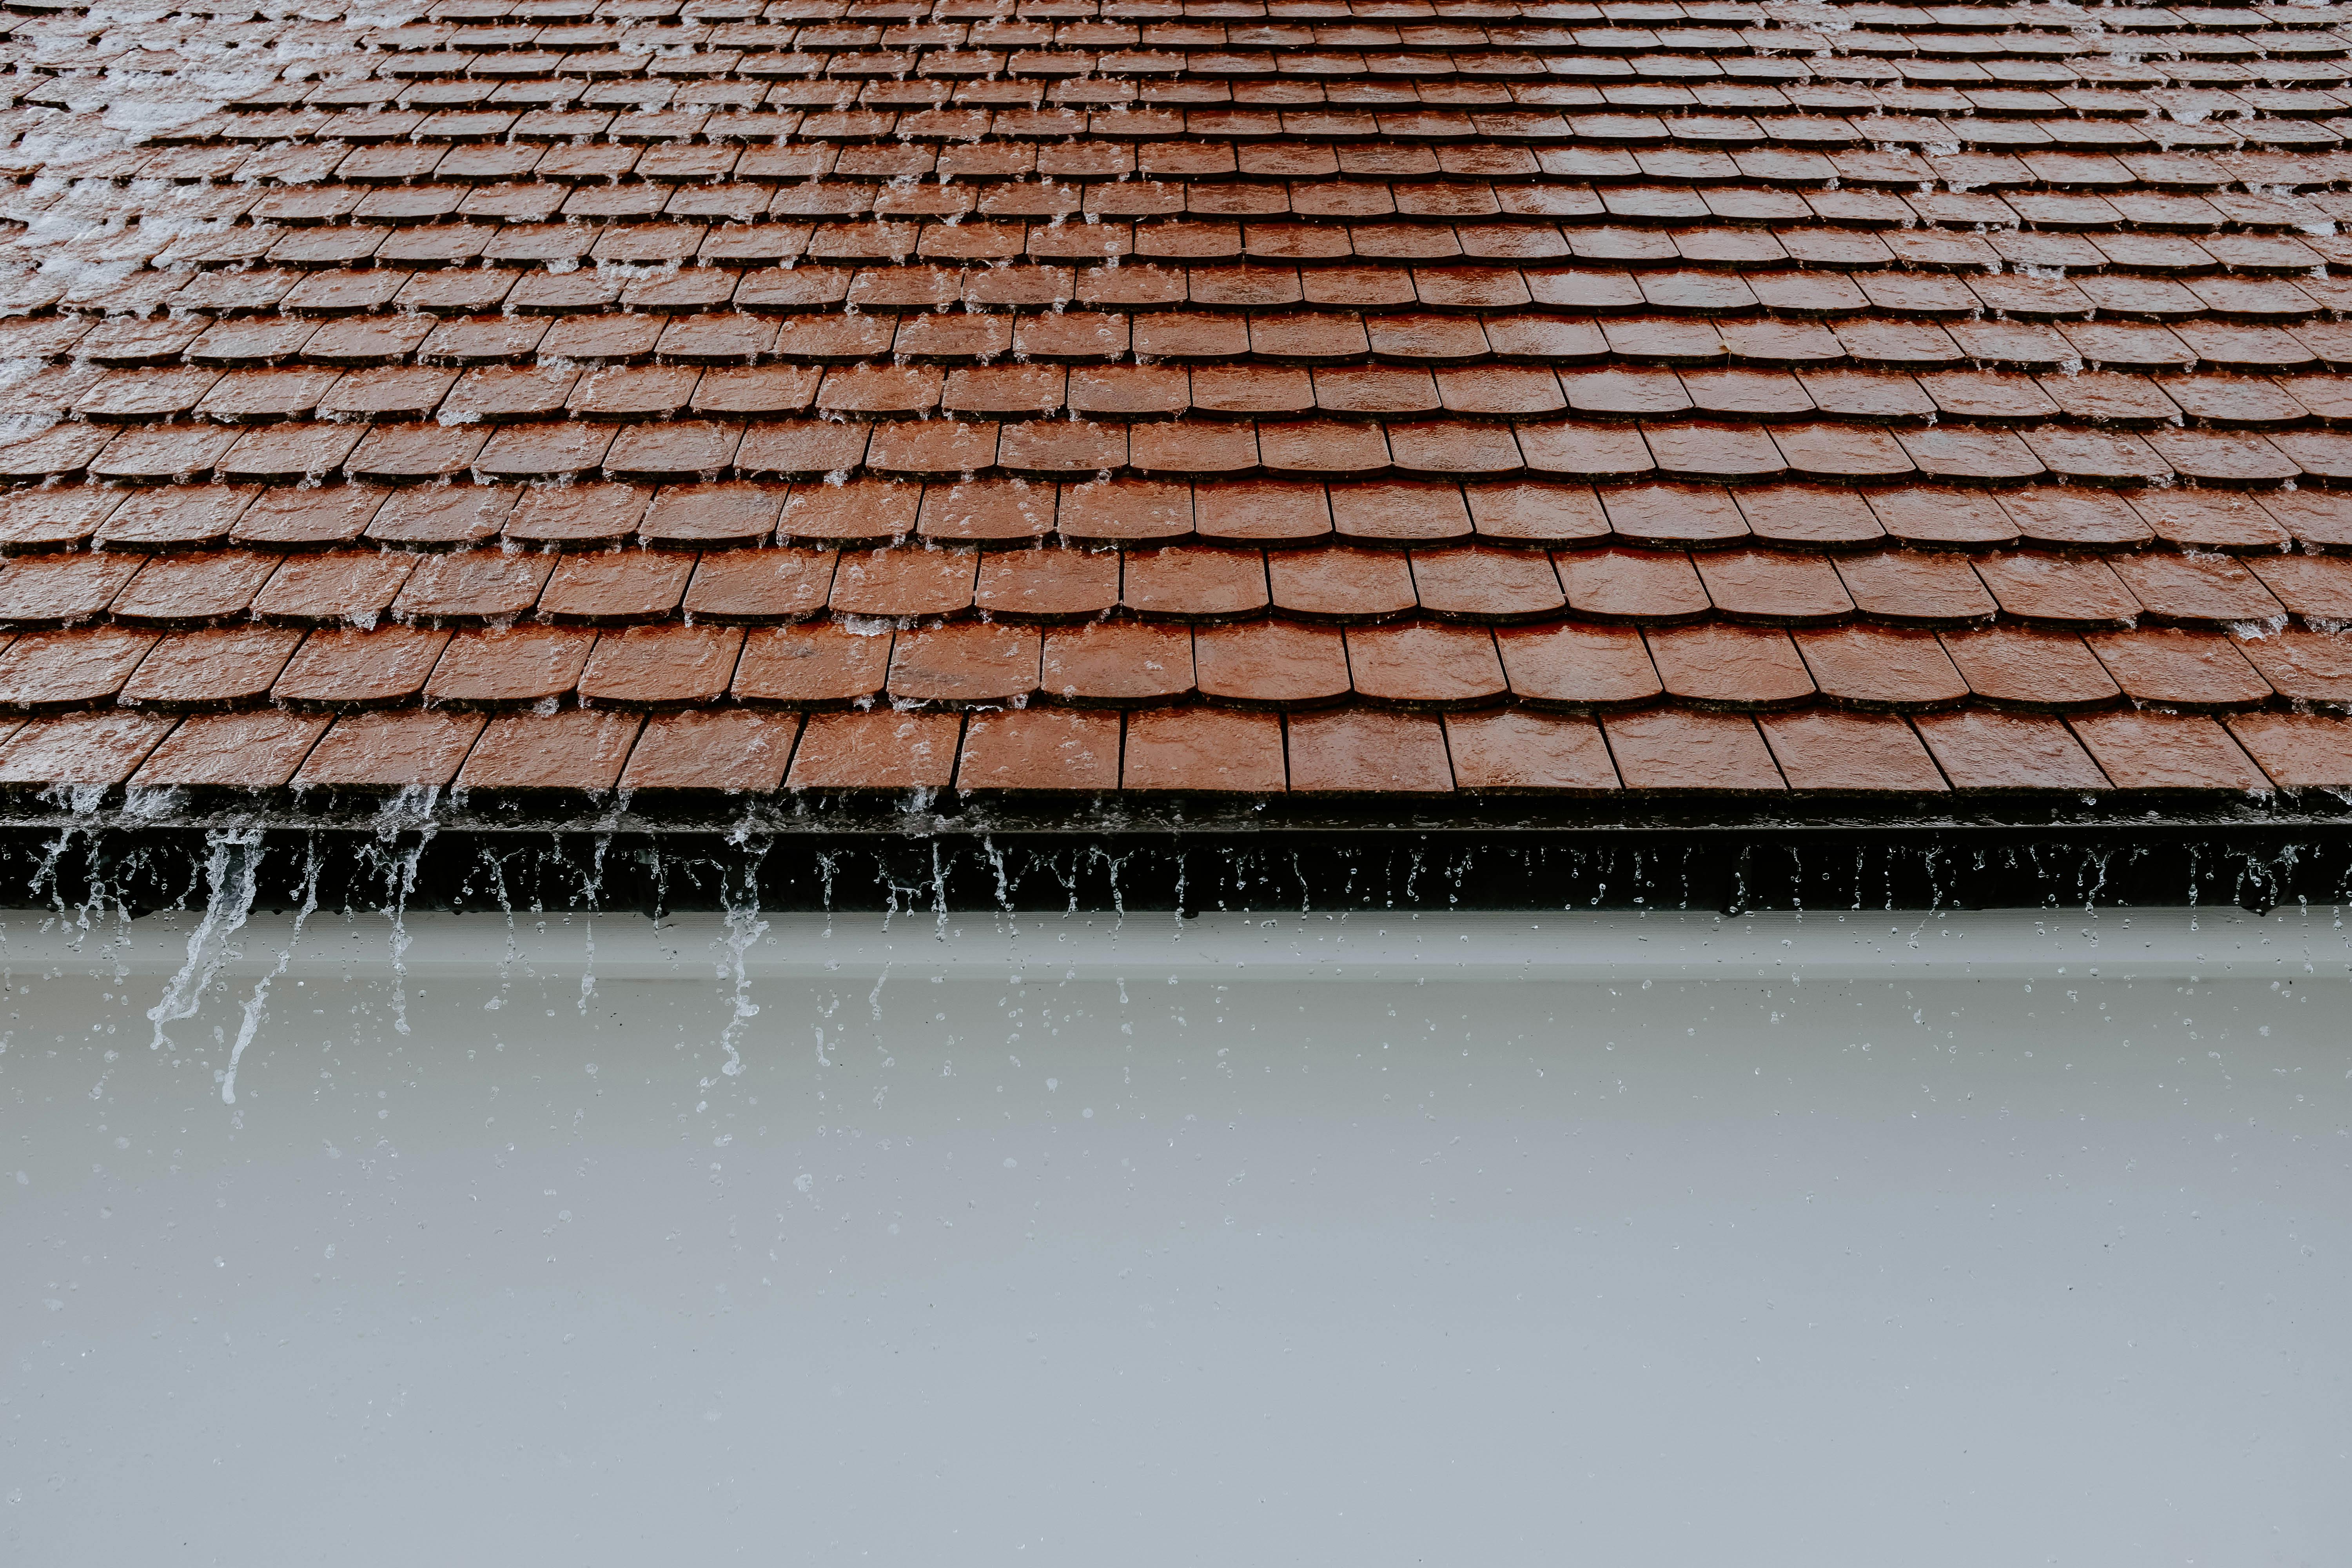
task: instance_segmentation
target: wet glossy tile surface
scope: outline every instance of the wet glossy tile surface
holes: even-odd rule
[[[18,782],[126,782],[152,755],[204,779],[221,709],[289,717],[268,744],[301,754],[251,782],[510,789],[1439,792],[2255,791],[2352,784],[2336,728],[2352,707],[2352,20],[2329,5],[2133,11],[1696,0],[1637,6],[1481,0],[449,0],[369,12],[23,1],[0,33],[0,706],[26,723],[0,742],[0,773]],[[451,730],[445,710],[516,717]]]

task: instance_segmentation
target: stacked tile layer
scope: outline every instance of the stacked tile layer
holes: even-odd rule
[[[2263,793],[2352,784],[2352,8],[1329,0],[450,0],[420,12],[12,0],[0,115],[0,783],[670,791],[1244,792]]]

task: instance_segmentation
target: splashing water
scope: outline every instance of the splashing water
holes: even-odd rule
[[[306,861],[303,900],[297,911],[289,941],[280,951],[275,967],[259,980],[244,1005],[239,1030],[222,1077],[222,1097],[224,1104],[236,1105],[236,1081],[240,1059],[267,1017],[267,1000],[272,982],[286,973],[308,920],[316,910],[320,862],[315,837],[311,839]]]
[[[421,858],[438,829],[434,812],[440,792],[431,786],[407,785],[382,805],[375,827],[379,843],[390,848],[390,862],[385,868],[386,889],[385,909],[391,919],[390,952],[394,986],[391,1001],[395,1031],[404,1037],[411,1032],[406,1012],[405,956],[414,941],[404,925],[405,905],[415,888]],[[404,828],[417,829],[416,840],[404,847],[397,842]]]
[[[722,879],[726,933],[723,942],[729,955],[729,963],[720,967],[722,979],[731,973],[733,984],[733,1013],[719,1041],[728,1057],[720,1070],[728,1077],[740,1076],[744,1068],[740,1045],[751,1019],[758,1015],[760,1007],[750,1000],[747,953],[770,929],[760,910],[759,872],[769,845],[763,841],[755,846],[740,868],[740,888],[728,886],[731,879]]]
[[[208,854],[205,873],[209,892],[205,912],[189,940],[186,961],[165,987],[162,999],[145,1015],[154,1026],[150,1049],[161,1049],[172,1044],[165,1026],[194,1016],[206,987],[223,965],[243,952],[234,939],[248,919],[256,892],[262,835],[257,827],[240,826],[207,832]]]

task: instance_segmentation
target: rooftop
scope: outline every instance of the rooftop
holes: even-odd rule
[[[383,9],[8,0],[0,26],[0,784],[705,795],[1294,795],[1428,806],[1445,791],[1644,798],[2037,795],[2126,802],[2168,790],[2241,801],[2352,784],[2352,7],[1449,3],[1445,0],[467,0]]]

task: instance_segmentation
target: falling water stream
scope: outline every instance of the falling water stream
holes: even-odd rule
[[[2333,910],[1808,915],[811,915],[758,909],[750,877],[709,917],[574,914],[404,910],[394,852],[385,913],[254,910],[244,840],[221,835],[204,907],[131,921],[50,910],[6,916],[0,1089],[0,1562],[643,1562],[1643,1563],[2336,1563],[2352,1533],[2352,1057],[2345,1047],[2352,939]]]

